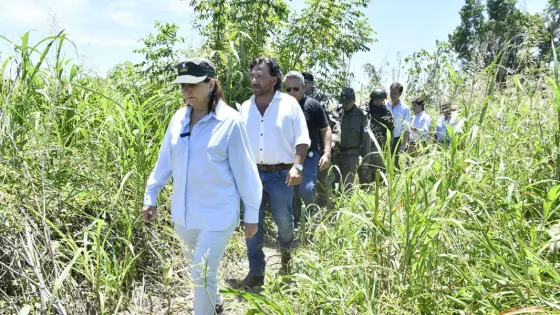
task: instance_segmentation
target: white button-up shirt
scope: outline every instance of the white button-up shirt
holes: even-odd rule
[[[173,175],[173,191],[171,203],[171,215],[174,223],[190,229],[198,229],[214,231],[221,231],[239,223],[240,199],[244,202],[244,222],[249,223],[258,223],[258,216],[262,195],[262,186],[254,158],[250,148],[247,133],[237,111],[220,101],[215,111],[208,114],[195,125],[189,136],[180,136],[189,131],[190,116],[193,108],[189,106],[179,109],[174,115],[166,132],[155,167],[148,180],[144,200],[145,205],[155,206],[158,193]]]
[[[386,105],[392,113],[394,118],[394,127],[392,136],[395,138],[399,137],[405,133],[406,131],[410,132],[411,118],[411,112],[410,107],[404,104],[400,101],[394,109],[390,101]]]
[[[244,102],[240,110],[241,118],[246,125],[253,153],[258,164],[263,164],[272,165],[284,163],[289,164],[294,162],[296,151],[296,145],[303,144],[310,145],[310,139],[304,114],[297,100],[291,96],[277,91],[262,117],[255,103],[255,96]]]
[[[412,130],[410,140],[412,142],[428,142],[429,140],[430,133],[432,121],[430,115],[423,111],[414,116],[413,125],[416,129],[416,131]]]

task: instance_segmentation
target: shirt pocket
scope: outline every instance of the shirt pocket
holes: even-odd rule
[[[222,162],[228,158],[227,145],[227,137],[222,136],[220,133],[214,133],[210,138],[207,149],[207,153],[210,160],[214,162]]]
[[[351,132],[353,137],[360,136],[361,132],[361,121],[360,117],[354,116],[351,120]]]

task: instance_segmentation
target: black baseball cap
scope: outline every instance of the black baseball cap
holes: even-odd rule
[[[180,83],[196,84],[201,82],[208,78],[216,78],[216,73],[215,68],[212,62],[206,59],[202,58],[192,58],[181,61],[177,64],[178,76],[176,80],[172,83],[182,84]]]
[[[350,104],[351,102],[355,100],[355,94],[354,89],[350,88],[344,88],[341,92],[339,100],[339,102],[343,104],[344,105]]]

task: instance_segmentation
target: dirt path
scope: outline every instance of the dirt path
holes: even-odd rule
[[[128,311],[120,314],[148,314],[152,315],[167,314],[193,314],[193,290],[189,276],[187,282],[178,277],[173,277],[173,282],[168,287],[170,299],[164,297],[164,294],[148,294],[150,290],[144,287],[141,283],[135,287],[132,298],[131,306]],[[240,233],[236,233],[223,258],[218,278],[219,288],[236,288],[236,283],[241,280],[247,275],[248,269],[248,261],[246,257],[244,240]],[[275,232],[267,231],[265,238],[264,251],[267,263],[266,267],[268,276],[274,276],[280,270],[280,255],[274,238]],[[225,304],[226,310],[225,314],[230,315],[238,315],[245,314],[249,308],[248,303],[240,297],[232,295],[224,295]],[[189,269],[182,264],[183,268],[178,272],[188,273]],[[163,292],[163,288],[153,288],[152,292]],[[181,260],[182,256],[176,259]]]

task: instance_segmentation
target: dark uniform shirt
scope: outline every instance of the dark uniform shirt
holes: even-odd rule
[[[350,110],[346,111],[342,114],[341,125],[340,154],[345,154],[360,155],[363,157],[370,153],[371,144],[371,140],[368,133],[368,117],[363,111],[356,106],[353,106]]]
[[[329,123],[325,111],[319,102],[314,99],[310,97],[304,96],[300,102],[299,102],[305,116],[309,134],[311,141],[308,151],[319,151],[319,143],[321,139],[322,141],[320,130],[324,128],[329,127]]]
[[[370,104],[368,107],[368,113],[370,122],[370,126],[371,130],[377,141],[382,148],[386,144],[387,136],[387,131],[392,132],[394,125],[394,120],[393,116],[391,112],[385,105],[379,106],[375,106]]]

